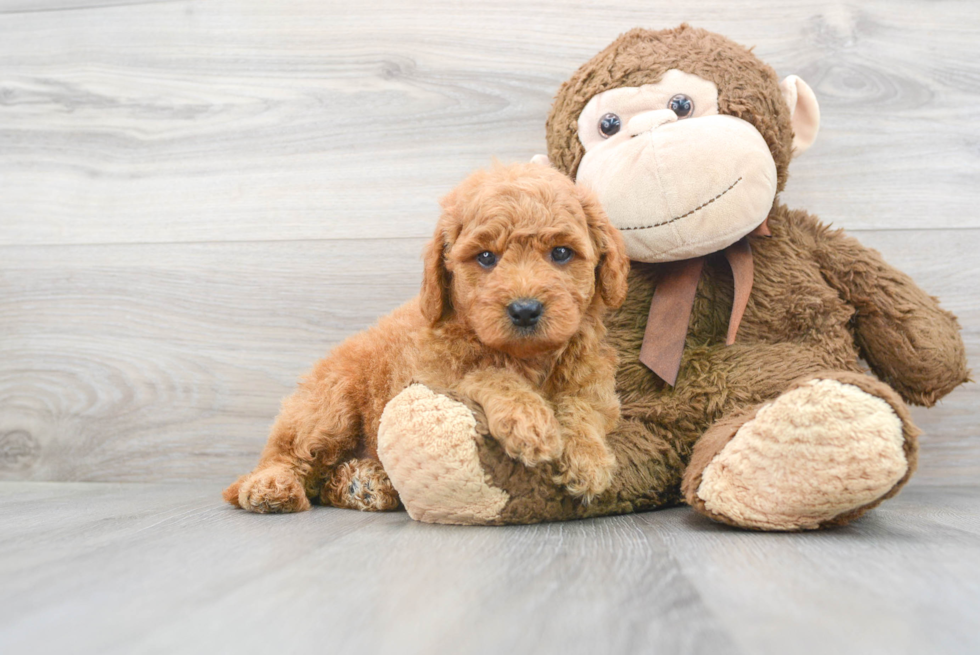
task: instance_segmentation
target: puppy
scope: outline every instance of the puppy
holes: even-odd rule
[[[224,491],[225,500],[254,512],[288,512],[309,509],[311,497],[331,505],[370,510],[395,509],[399,500],[377,459],[377,434],[381,414],[387,402],[414,381],[461,394],[483,406],[491,432],[509,455],[531,466],[553,461],[555,480],[586,501],[608,488],[615,463],[604,437],[619,418],[619,404],[614,385],[616,352],[604,342],[603,315],[607,307],[617,308],[624,301],[629,264],[621,237],[608,220],[595,197],[552,168],[526,163],[473,173],[442,201],[442,214],[425,255],[421,294],[370,329],[337,346],[284,402],[257,468]]]

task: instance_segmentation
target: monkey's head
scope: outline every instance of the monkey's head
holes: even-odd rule
[[[719,35],[684,25],[672,30],[654,31],[635,29],[624,34],[577,71],[559,90],[547,122],[547,142],[552,165],[595,191],[614,225],[622,231],[630,259],[647,262],[666,262],[700,256],[723,249],[762,225],[785,183],[790,159],[812,145],[819,126],[819,109],[811,89],[794,75],[780,83],[774,71],[746,49]]]

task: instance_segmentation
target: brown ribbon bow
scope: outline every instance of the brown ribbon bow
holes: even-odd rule
[[[652,299],[639,360],[670,385],[674,386],[677,378],[696,291],[705,260],[704,256],[664,264]],[[754,267],[751,247],[746,236],[723,251],[732,269],[734,282],[734,298],[725,345],[733,344],[752,289],[754,274]],[[751,235],[770,236],[767,223],[763,222]]]

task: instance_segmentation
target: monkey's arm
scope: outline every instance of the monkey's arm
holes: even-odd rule
[[[964,346],[956,316],[938,307],[938,301],[919,288],[909,276],[886,263],[878,252],[865,247],[840,231],[817,225],[815,231],[816,242],[814,251],[824,277],[856,311],[854,322],[857,342],[863,356],[877,375],[896,389],[907,402],[929,406],[969,379]]]

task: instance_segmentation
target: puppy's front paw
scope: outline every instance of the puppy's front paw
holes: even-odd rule
[[[237,485],[237,505],[248,511],[259,513],[286,513],[310,510],[310,504],[301,481],[295,473],[283,467],[271,467],[258,470],[246,476],[227,490],[226,495]]]
[[[564,485],[571,495],[580,496],[586,504],[609,488],[616,463],[615,458],[603,441],[593,440],[570,442],[566,445],[559,467],[561,472],[555,479],[556,483]]]
[[[552,410],[544,404],[527,404],[511,407],[506,412],[487,412],[488,423],[492,435],[500,442],[508,456],[519,460],[530,468],[540,463],[555,460],[561,453],[562,448],[560,428]]]

